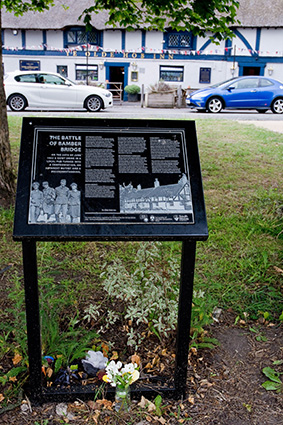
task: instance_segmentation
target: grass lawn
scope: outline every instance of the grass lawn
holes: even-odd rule
[[[283,135],[231,121],[198,120],[197,130],[209,232],[209,240],[198,243],[195,274],[195,295],[192,322],[193,342],[197,345],[205,342],[204,326],[212,320],[212,312],[215,307],[231,311],[239,318],[254,320],[260,319],[275,323],[282,321],[283,239],[283,210],[282,177]],[[122,357],[139,349],[153,335],[161,345],[167,343],[174,334],[176,315],[181,247],[180,242],[149,243],[93,242],[43,243],[38,243],[38,261],[42,318],[43,353],[59,357],[61,363],[66,365],[83,355],[87,349],[104,347]],[[2,237],[0,248],[0,261],[2,296],[0,318],[0,358],[10,361],[17,352],[26,360],[26,343],[21,244],[12,241],[13,209],[7,210],[1,208],[0,213],[0,230]],[[19,150],[21,118],[9,117],[13,158],[17,159]],[[124,347],[118,342],[119,338],[123,340]]]

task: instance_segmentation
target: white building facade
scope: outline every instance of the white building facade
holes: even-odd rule
[[[9,13],[3,11],[2,20],[2,36],[4,73],[19,69],[24,70],[40,70],[60,73],[74,81],[84,82],[88,79],[105,85],[109,82],[120,82],[124,87],[129,84],[144,85],[146,91],[149,85],[157,83],[161,79],[174,86],[179,85],[184,89],[189,87],[193,89],[205,87],[239,75],[265,75],[283,81],[283,15],[282,0],[277,0],[267,3],[262,0],[241,0],[238,15],[241,24],[233,29],[235,37],[217,44],[211,40],[212,34],[208,34],[206,38],[198,37],[187,31],[177,32],[169,29],[165,32],[140,30],[128,31],[121,29],[113,29],[106,25],[107,14],[102,12],[93,16],[92,31],[86,32],[82,22],[77,19],[83,8],[82,3],[91,3],[87,0],[79,2],[69,0],[69,9],[65,9],[57,2],[56,6],[43,13],[30,12],[20,17],[16,17]],[[264,12],[259,12],[261,2],[264,7]],[[124,92],[124,101],[128,95]]]

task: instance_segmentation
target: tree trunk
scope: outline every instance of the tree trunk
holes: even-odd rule
[[[2,39],[0,45],[0,189],[2,193],[7,194],[7,197],[11,197],[15,192],[15,176],[12,161],[11,151],[9,139],[8,121],[7,116],[6,100],[3,81],[2,50]],[[1,6],[0,8],[0,37],[1,35]]]

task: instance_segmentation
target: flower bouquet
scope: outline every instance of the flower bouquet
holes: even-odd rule
[[[130,385],[134,382],[139,378],[139,374],[138,367],[136,363],[131,363],[124,365],[119,361],[117,363],[113,360],[107,364],[105,369],[106,373],[103,377],[103,380],[111,385],[111,386],[116,387],[115,400],[115,410],[118,411],[124,410],[125,411],[129,411],[130,405]]]

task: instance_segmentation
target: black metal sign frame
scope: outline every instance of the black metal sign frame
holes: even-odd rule
[[[180,398],[185,396],[195,258],[196,240],[206,240],[208,235],[195,126],[193,121],[167,121],[133,120],[24,118],[23,123],[13,240],[22,241],[30,377],[29,384],[31,401],[38,402],[61,400],[86,399],[91,397],[98,388],[93,385],[67,388],[46,388],[42,386],[41,338],[36,247],[36,241],[71,240],[125,240],[179,240],[183,241],[180,283],[175,372],[172,382],[132,388],[132,394],[154,394],[161,391],[164,395]]]

